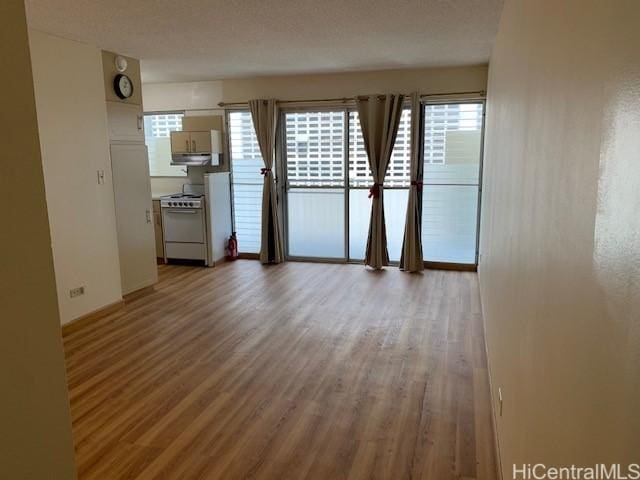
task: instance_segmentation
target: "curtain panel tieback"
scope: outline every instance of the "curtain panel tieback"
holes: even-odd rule
[[[382,183],[374,183],[372,187],[370,187],[369,192],[368,198],[379,198],[380,191],[380,187],[384,186],[383,185]]]
[[[418,191],[421,191],[423,188],[423,182],[421,181],[412,181],[410,182],[411,186],[415,186]]]
[[[261,168],[260,173],[262,175],[267,175],[267,173],[271,172],[271,169],[269,168]]]

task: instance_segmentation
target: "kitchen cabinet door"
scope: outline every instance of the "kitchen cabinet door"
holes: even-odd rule
[[[148,160],[146,146],[142,144],[111,144],[111,157],[118,243],[122,287],[123,295],[151,285],[157,282],[156,250]]]
[[[171,149],[172,153],[191,153],[191,140],[189,132],[179,131],[175,131],[170,133],[171,143]]]
[[[107,102],[109,137],[111,142],[144,142],[144,130],[143,113],[141,107],[137,105],[114,102]]]
[[[207,131],[199,132],[193,131],[195,132],[190,132],[191,140],[191,152],[196,153],[207,153],[211,152],[211,131]]]

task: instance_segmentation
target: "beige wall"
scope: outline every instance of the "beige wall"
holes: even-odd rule
[[[113,83],[115,78],[120,72],[117,71],[115,64],[115,59],[119,54],[107,51],[102,51],[102,66],[104,82],[104,95],[106,100],[116,102],[140,105],[142,102],[142,94],[140,68],[140,64],[139,60],[131,57],[123,56],[127,61],[127,69],[122,73],[130,78],[133,86],[133,92],[130,98],[124,99],[119,98],[114,90]]]
[[[222,81],[204,81],[200,82],[174,83],[146,84],[142,84],[143,103],[146,111],[168,111],[173,110],[206,109],[218,109],[218,102],[222,101],[223,97],[222,90]]]
[[[277,98],[285,100],[298,100],[346,97],[361,95],[391,92],[409,93],[413,91],[418,91],[424,94],[485,90],[487,79],[487,66],[477,66],[476,67],[432,68],[372,71],[368,72],[354,72],[335,74],[301,75],[223,80],[222,85],[222,95],[225,102],[241,102],[253,98]]]
[[[117,301],[121,300],[121,289],[112,180],[106,119],[106,110],[101,51],[92,46],[56,37],[37,31],[30,31],[35,91],[53,250],[61,318],[64,323]],[[85,294],[71,299],[68,291],[79,286],[85,286]],[[98,184],[97,170],[105,170],[105,184]]]
[[[490,64],[485,159],[480,279],[494,400],[501,386],[504,401],[503,414],[497,421],[504,476],[511,479],[512,463],[539,462],[558,465],[640,461],[640,192],[640,67],[638,52],[640,41],[640,3],[632,1],[568,0],[507,0]]]
[[[63,352],[60,331],[55,282],[38,134],[24,4],[23,0],[3,0],[0,4],[0,72],[0,89],[3,93],[0,114],[0,136],[2,147],[0,166],[0,201],[4,207],[0,232],[0,375],[2,386],[0,398],[0,477],[10,479],[50,479],[70,480],[76,477]]]
[[[143,84],[142,91],[145,111],[159,111],[186,110],[188,114],[200,114],[221,115],[225,112],[217,107],[219,102],[243,102],[255,98],[276,98],[284,100],[303,100],[350,97],[375,93],[419,91],[423,94],[486,90],[487,80],[487,66],[474,66],[472,67],[388,70],[328,74],[272,76],[197,82],[153,84]],[[151,178],[153,196],[176,192],[188,179],[184,178]],[[196,109],[210,109],[205,112],[197,112]]]
[[[144,84],[142,88],[145,111],[205,109],[216,109],[218,102],[243,102],[255,98],[278,98],[284,100],[299,100],[349,97],[374,93],[419,91],[425,94],[485,90],[487,83],[487,67],[483,65],[471,67],[407,69],[308,75],[269,76],[215,81],[155,84]]]

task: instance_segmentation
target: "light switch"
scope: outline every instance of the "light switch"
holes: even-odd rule
[[[101,185],[105,183],[105,174],[104,170],[98,170],[97,172],[98,184]]]

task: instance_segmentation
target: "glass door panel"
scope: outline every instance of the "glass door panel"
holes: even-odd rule
[[[344,111],[310,111],[308,112],[288,112],[284,114],[286,171],[287,177],[287,213],[288,255],[292,257],[345,259],[345,156],[344,151],[345,117]]]
[[[364,260],[371,210],[371,201],[368,197],[368,189],[350,189],[349,194],[349,259],[354,260]],[[408,189],[386,189],[384,192],[386,233],[387,237],[387,247],[390,261],[397,263],[400,259],[404,232],[408,194]]]
[[[298,257],[335,258],[344,258],[345,221],[344,216],[344,189],[315,189],[295,188],[288,191],[289,256]]]
[[[478,198],[478,186],[425,185],[423,192],[422,239],[425,260],[432,261],[453,263],[472,264],[476,262],[476,233]]]
[[[349,260],[364,260],[365,253],[371,208],[371,201],[368,197],[368,190],[351,188],[349,191]]]
[[[260,171],[264,166],[252,121],[250,111],[233,111],[228,113],[229,145],[231,159],[234,223],[238,241],[238,248],[240,253],[259,253],[261,245],[262,201],[263,179]]]
[[[398,262],[400,258],[404,231],[410,174],[411,109],[404,109],[402,115],[384,184],[385,217],[388,253],[391,262]],[[349,260],[364,260],[372,201],[368,197],[368,188],[373,182],[368,162],[357,111],[349,111]]]
[[[450,104],[427,104],[424,108],[424,183],[422,209],[422,232],[423,256],[426,261],[472,264],[476,264],[477,228],[483,107],[483,103],[452,103]]]
[[[395,262],[399,262],[401,255],[404,234],[408,196],[408,189],[386,189],[384,193],[384,204],[387,240],[387,245],[390,261]]]

